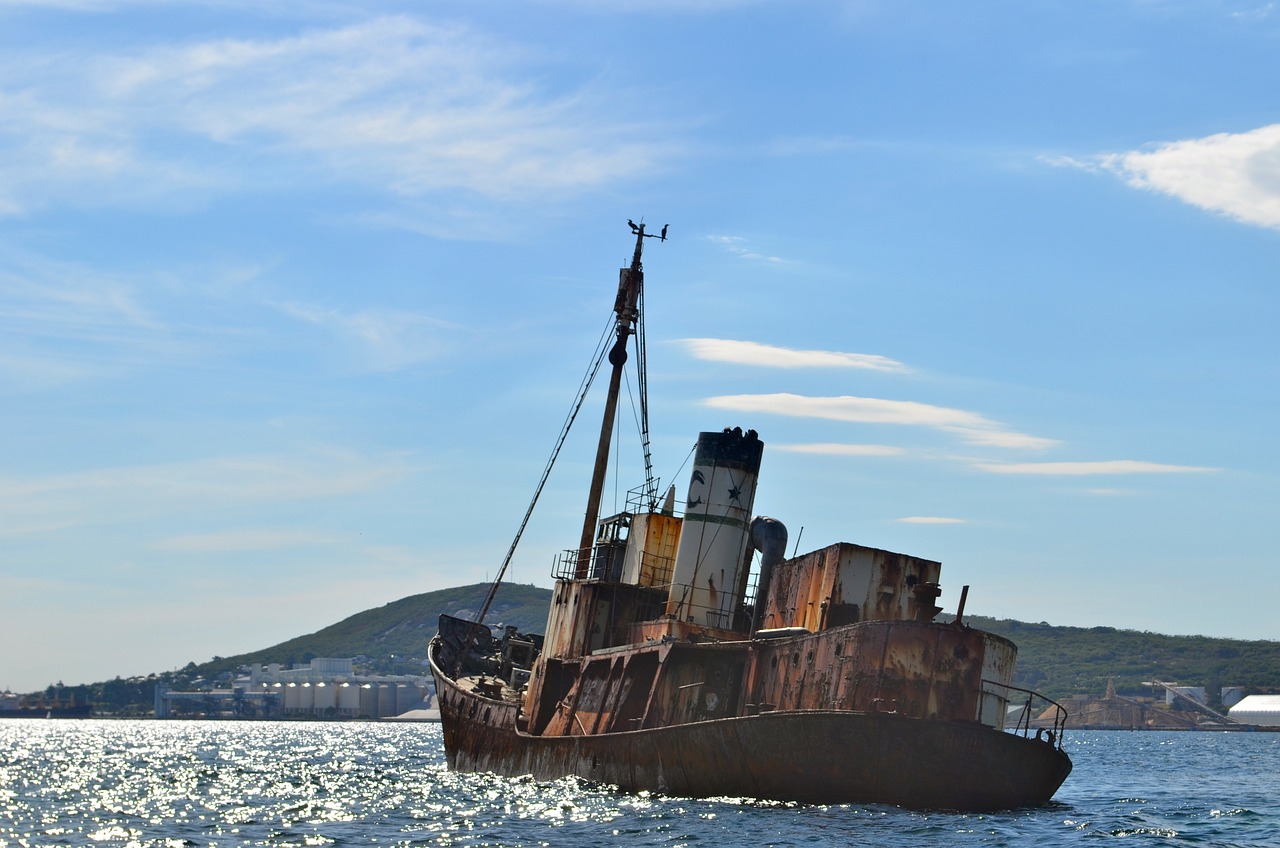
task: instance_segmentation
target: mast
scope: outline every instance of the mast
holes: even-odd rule
[[[618,292],[615,302],[615,342],[608,355],[611,371],[595,462],[575,569],[575,579],[584,579],[589,575],[591,555],[599,512],[599,505],[607,471],[608,459],[623,369],[628,357],[627,350],[628,342],[639,321],[639,304],[643,286],[642,251],[644,238],[658,238],[665,242],[667,227],[663,227],[660,235],[646,233],[644,224],[636,224],[629,219],[628,223],[637,238],[630,267],[621,269]],[[641,378],[640,385],[645,386],[645,381]],[[642,398],[641,404],[647,403],[647,399]]]

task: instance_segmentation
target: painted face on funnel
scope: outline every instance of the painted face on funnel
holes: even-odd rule
[[[705,508],[705,502],[703,496],[705,490],[706,484],[705,476],[701,470],[695,469],[692,474],[689,492],[686,503],[687,510],[692,510],[699,507]]]

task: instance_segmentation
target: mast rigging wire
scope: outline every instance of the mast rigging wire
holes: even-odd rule
[[[475,618],[475,623],[482,623],[486,617],[528,522],[573,424],[586,399],[589,390],[605,358],[608,347],[607,341],[614,328],[614,321],[610,319],[598,342],[592,363],[584,376],[575,400],[562,426],[561,431],[523,518],[496,577],[491,584],[483,604]]]

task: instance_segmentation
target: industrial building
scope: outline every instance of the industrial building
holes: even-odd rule
[[[278,664],[245,666],[229,688],[184,692],[171,691],[164,683],[157,686],[155,696],[155,714],[157,718],[193,715],[238,718],[380,719],[438,720],[438,712],[432,710],[432,688],[428,677],[417,675],[362,675],[355,673],[353,661],[347,658],[315,658],[307,666],[285,669]]]

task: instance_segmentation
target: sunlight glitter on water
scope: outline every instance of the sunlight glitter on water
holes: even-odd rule
[[[13,720],[0,723],[0,846],[286,846],[358,844],[436,846],[596,846],[606,841],[638,845],[873,845],[894,848],[952,845],[1077,845],[1083,840],[1125,839],[1125,845],[1280,845],[1280,819],[1274,775],[1280,770],[1280,734],[1078,734],[1069,738],[1077,769],[1054,802],[1042,808],[984,815],[914,812],[879,806],[814,807],[736,798],[694,800],[621,792],[571,779],[548,781],[450,772],[445,766],[439,725],[202,722]]]

